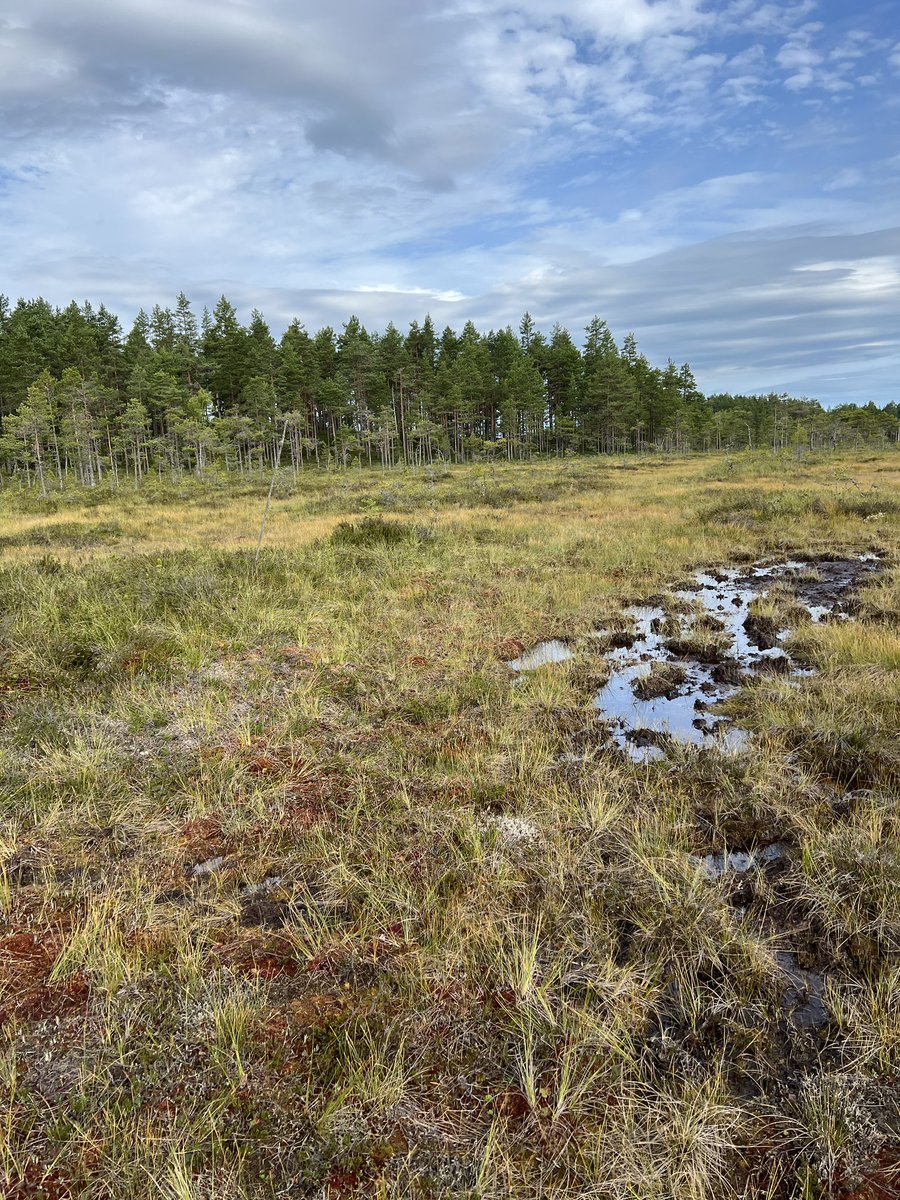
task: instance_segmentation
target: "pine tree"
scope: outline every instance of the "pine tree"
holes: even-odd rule
[[[175,311],[173,317],[173,364],[174,368],[181,385],[192,390],[198,379],[200,341],[197,321],[186,294],[182,291],[177,295]]]
[[[216,304],[211,321],[204,333],[202,349],[204,364],[204,379],[215,400],[216,414],[221,416],[236,403],[248,375],[246,370],[245,351],[246,334],[238,322],[236,311],[228,299],[223,295]]]

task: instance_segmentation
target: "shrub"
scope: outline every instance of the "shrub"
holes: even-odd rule
[[[333,545],[356,548],[378,548],[425,540],[430,535],[420,527],[396,521],[388,521],[380,517],[366,517],[357,523],[342,521],[335,527],[329,539]]]

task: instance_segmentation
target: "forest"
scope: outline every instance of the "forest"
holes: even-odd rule
[[[592,318],[581,346],[557,323],[547,337],[526,311],[518,327],[480,333],[470,320],[459,334],[449,327],[438,333],[428,315],[404,334],[391,322],[383,332],[370,332],[352,315],[339,332],[328,326],[311,334],[295,319],[277,340],[258,309],[244,326],[226,296],[198,318],[183,291],[172,308],[141,310],[127,334],[114,312],[87,302],[58,308],[41,299],[0,300],[0,475],[43,492],[75,483],[83,486],[220,471],[243,474],[273,468],[420,465],[501,458],[513,461],[578,453],[647,453],[796,447],[815,450],[896,444],[900,438],[900,405],[843,405],[826,411],[816,400],[786,395],[702,395],[689,364],[652,366],[630,332],[619,346],[605,320]]]

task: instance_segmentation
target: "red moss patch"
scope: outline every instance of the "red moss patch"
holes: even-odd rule
[[[338,1167],[333,1170],[326,1181],[326,1195],[329,1200],[349,1200],[360,1195],[363,1181],[359,1173]]]
[[[44,1020],[83,1011],[90,994],[89,984],[82,973],[78,972],[59,984],[43,986],[22,999],[17,1006],[16,1015],[19,1019],[32,1020]],[[0,1014],[0,1024],[4,1015]]]
[[[300,968],[293,945],[287,940],[279,937],[250,936],[244,939],[216,947],[211,956],[218,966],[228,966],[240,974],[265,979],[296,975]]]
[[[416,950],[416,945],[402,938],[403,927],[401,923],[394,923],[377,936],[355,946],[341,945],[332,947],[309,960],[306,969],[308,974],[341,977],[349,966],[356,964],[380,964]]]
[[[512,1120],[522,1119],[530,1113],[531,1107],[523,1093],[518,1088],[507,1088],[493,1096],[491,1102],[491,1108],[499,1115]]]
[[[227,855],[231,850],[231,845],[224,835],[221,817],[215,814],[210,814],[187,821],[180,830],[180,837],[185,847],[187,865],[215,857]]]
[[[0,939],[0,980],[6,992],[14,991],[21,993],[42,984],[50,973],[59,949],[56,939],[38,939],[33,933],[21,932]]]
[[[266,980],[276,978],[280,976],[294,976],[299,968],[296,962],[283,959],[274,954],[263,954],[265,955],[240,960],[234,964],[236,971],[246,975],[252,975],[258,978]]]
[[[192,846],[220,840],[222,833],[221,819],[213,813],[209,815],[187,821],[182,827],[180,834],[181,839],[186,843]]]
[[[303,831],[307,830],[320,821],[323,816],[322,809],[314,803],[307,804],[292,802],[287,805],[284,811],[284,822],[292,828]]]
[[[84,975],[78,972],[58,983],[47,983],[59,950],[59,938],[54,936],[39,938],[32,933],[20,932],[0,940],[0,992],[5,1002],[0,1011],[0,1026],[13,1018],[30,1021],[60,1016],[83,1008],[91,991]]]
[[[312,1028],[321,1029],[338,1022],[348,1014],[349,1005],[347,996],[337,993],[316,992],[291,1000],[286,1007],[285,1015],[290,1024],[307,1029]]]
[[[497,657],[505,661],[519,657],[527,647],[522,640],[513,637],[502,640],[496,647],[496,653]]]
[[[55,1169],[42,1167],[39,1163],[29,1162],[25,1166],[22,1178],[14,1180],[0,1175],[0,1192],[5,1200],[70,1200],[75,1194],[70,1183]]]
[[[859,1188],[848,1195],[846,1200],[900,1200],[900,1149],[883,1151],[878,1157],[878,1162],[874,1169],[867,1173]]]

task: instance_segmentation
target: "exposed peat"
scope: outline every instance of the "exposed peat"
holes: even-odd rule
[[[743,568],[722,568],[696,574],[691,582],[673,592],[672,602],[628,607],[623,612],[632,629],[628,632],[600,629],[594,634],[610,673],[593,700],[615,743],[637,762],[662,758],[674,742],[732,750],[742,749],[749,735],[717,706],[737,693],[743,683],[762,673],[799,677],[812,672],[784,648],[791,629],[759,607],[776,587],[792,597],[793,611],[815,622],[850,618],[855,589],[882,568],[878,556],[866,553],[847,559],[792,560]],[[572,658],[573,650],[562,640],[546,640],[506,664],[519,674]]]

